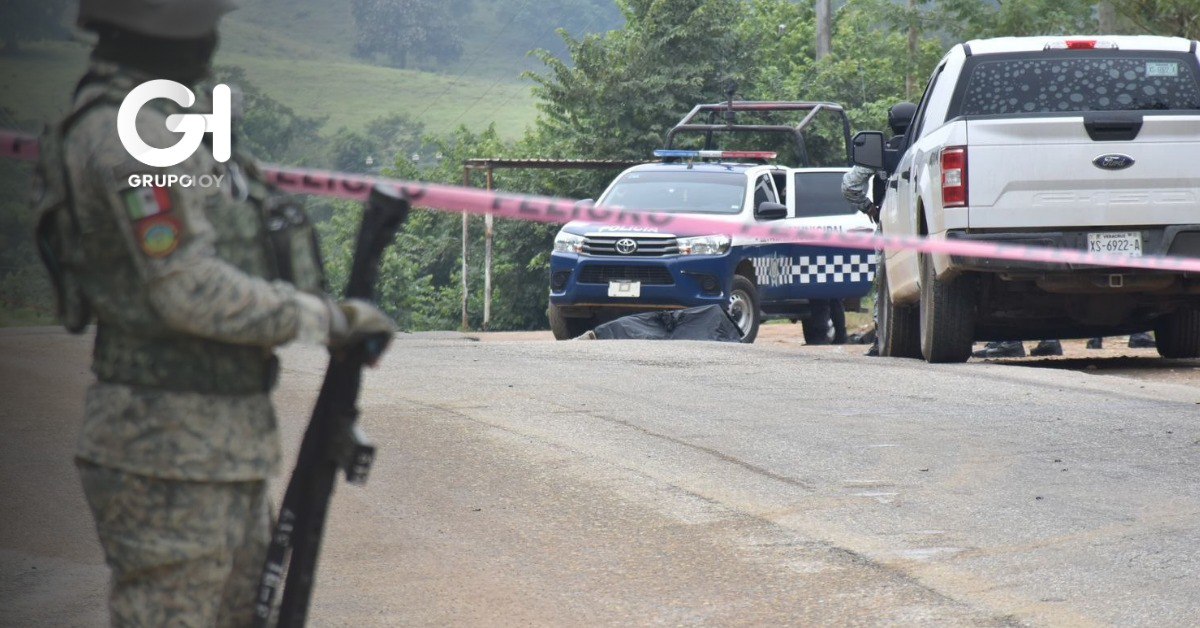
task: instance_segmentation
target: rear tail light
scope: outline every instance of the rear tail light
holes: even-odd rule
[[[940,154],[941,170],[942,207],[966,207],[968,199],[968,165],[967,148],[962,146],[944,148]]]

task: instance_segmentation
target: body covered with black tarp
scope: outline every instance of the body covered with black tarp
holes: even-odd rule
[[[595,339],[695,340],[741,342],[741,334],[737,326],[719,305],[707,305],[688,309],[649,312],[626,316],[598,326],[594,329]]]

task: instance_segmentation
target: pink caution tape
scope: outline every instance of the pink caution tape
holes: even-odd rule
[[[265,166],[263,171],[268,179],[285,191],[358,201],[366,200],[372,185],[392,186],[407,196],[414,205],[440,211],[493,215],[500,218],[555,223],[580,220],[609,225],[697,235],[734,232],[738,235],[780,242],[790,242],[866,250],[914,250],[927,253],[979,258],[1045,263],[1200,273],[1200,258],[1153,256],[1133,257],[1109,253],[963,240],[952,240],[777,226],[766,224],[738,224],[702,217],[612,209],[542,196],[508,194],[463,187],[403,181],[352,174],[305,169]],[[38,152],[37,139],[26,134],[0,131],[0,157],[36,159]]]
[[[40,153],[38,138],[32,135],[0,129],[0,157],[14,158],[24,160],[36,160]]]

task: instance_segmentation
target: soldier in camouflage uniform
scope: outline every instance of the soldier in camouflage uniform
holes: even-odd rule
[[[98,381],[88,390],[76,462],[111,574],[110,613],[114,626],[233,626],[251,623],[258,574],[264,562],[270,519],[265,480],[278,470],[280,455],[275,415],[269,397],[279,369],[272,348],[296,339],[342,346],[394,330],[391,321],[372,305],[357,300],[336,304],[326,298],[311,225],[298,205],[267,188],[251,159],[236,150],[226,163],[218,162],[208,142],[176,167],[147,167],[128,153],[116,132],[118,107],[131,89],[151,79],[175,80],[197,94],[193,112],[212,113],[212,86],[206,85],[219,17],[233,7],[225,0],[81,0],[79,24],[100,35],[88,71],[76,91],[73,110],[43,138],[37,200],[39,245],[54,280],[64,321],[75,332],[96,321],[93,369]],[[155,99],[141,109],[136,126],[145,143],[161,148],[176,144],[180,135],[167,130],[167,117],[186,110],[167,99]],[[210,175],[214,186],[133,185],[146,175]]]
[[[885,168],[879,170],[855,164],[843,177],[841,188],[844,198],[858,211],[868,216],[876,226],[880,224],[879,209],[886,186],[872,186],[876,181],[882,182],[894,168],[902,153],[906,133],[916,111],[916,106],[911,103],[902,102],[890,107],[888,113],[888,123],[893,135],[888,141],[885,153]],[[876,299],[872,314],[877,325],[878,318],[879,292],[881,288],[877,271],[875,283]],[[878,334],[876,329],[875,338],[867,355],[878,356],[879,350]],[[874,201],[867,193],[870,187],[877,187]],[[879,256],[879,263],[883,263],[882,256]]]

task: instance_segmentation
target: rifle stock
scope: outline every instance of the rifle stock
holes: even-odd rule
[[[342,469],[350,483],[365,484],[375,450],[355,424],[358,417],[357,400],[361,383],[362,367],[376,362],[387,346],[389,338],[376,337],[346,349],[331,352],[329,365],[284,498],[260,579],[256,601],[255,626],[266,626],[270,620],[277,591],[282,583],[283,594],[278,613],[278,626],[303,626],[306,620],[324,525],[337,471]],[[376,186],[369,195],[356,241],[345,297],[373,300],[382,254],[408,215],[408,200],[392,189]]]

